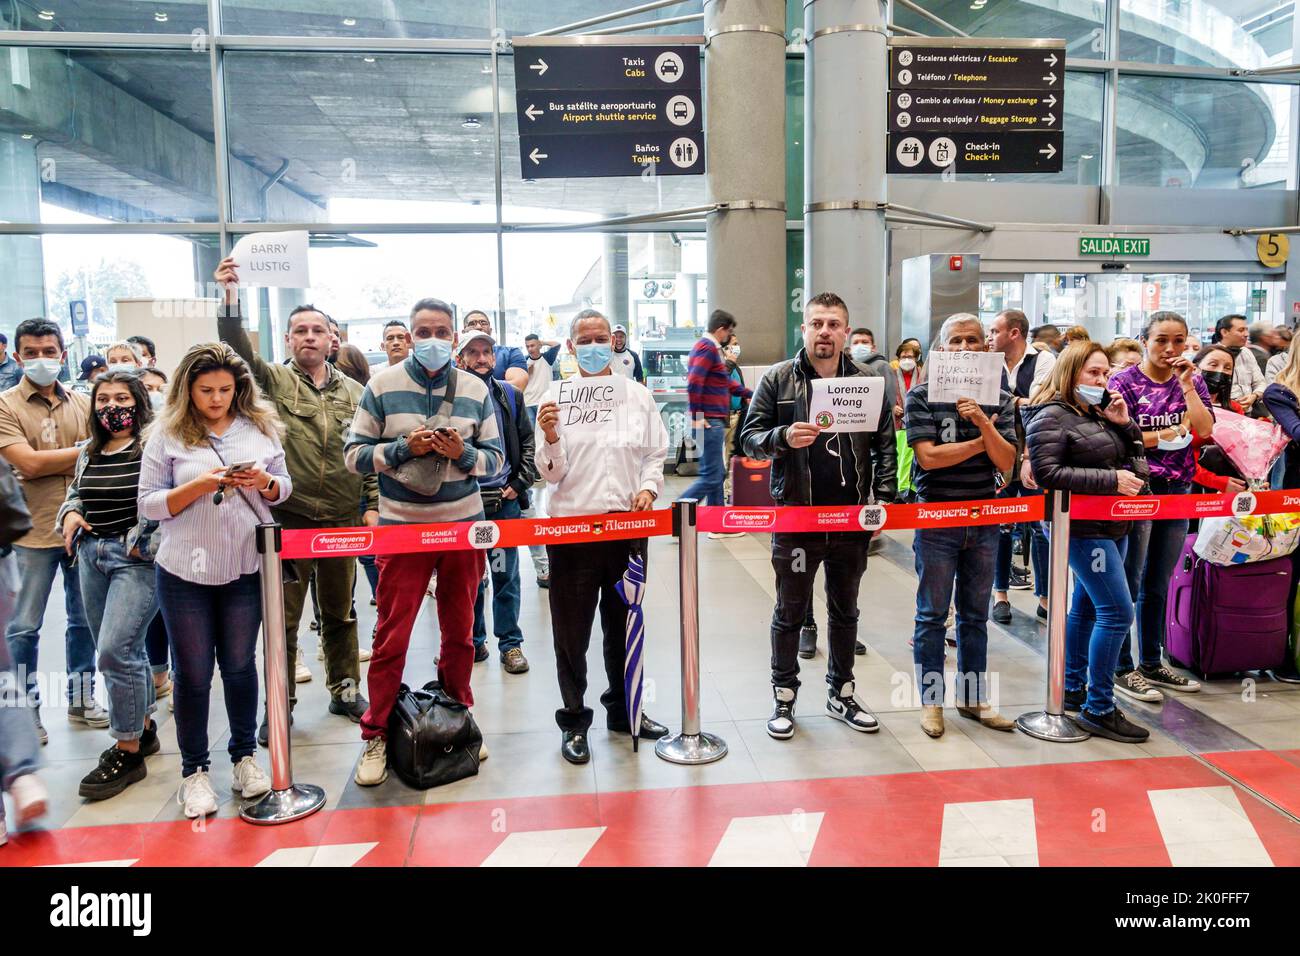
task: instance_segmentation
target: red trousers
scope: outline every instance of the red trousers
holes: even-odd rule
[[[413,625],[421,606],[432,574],[437,571],[435,597],[441,641],[437,676],[448,696],[472,707],[471,677],[474,651],[472,637],[474,605],[485,565],[484,550],[431,552],[378,556],[376,560],[379,576],[377,594],[379,620],[367,677],[369,708],[361,720],[362,738],[386,737],[388,723],[402,680]]]

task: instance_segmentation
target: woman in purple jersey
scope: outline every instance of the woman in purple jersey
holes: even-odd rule
[[[1188,342],[1188,327],[1182,315],[1164,310],[1151,315],[1142,338],[1145,354],[1142,362],[1113,376],[1109,386],[1122,396],[1142,433],[1149,466],[1151,495],[1184,494],[1189,493],[1197,466],[1191,433],[1210,435],[1213,424],[1210,393],[1192,362],[1183,357]],[[1136,602],[1140,659],[1135,669],[1128,640],[1122,643],[1114,690],[1136,700],[1154,701],[1162,699],[1158,687],[1185,692],[1199,691],[1200,684],[1170,670],[1162,660],[1165,632],[1166,603],[1169,581],[1184,545],[1189,526],[1186,518],[1135,523],[1136,566],[1142,568]]]

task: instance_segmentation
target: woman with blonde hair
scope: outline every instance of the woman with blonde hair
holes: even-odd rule
[[[1111,363],[1105,349],[1095,342],[1073,342],[1062,351],[1048,381],[1037,390],[1023,414],[1027,420],[1026,442],[1035,481],[1042,488],[1091,495],[1137,495],[1145,485],[1145,461],[1142,436],[1120,394],[1106,388]],[[1069,562],[1075,581],[1066,634],[1065,710],[1078,712],[1077,722],[1093,734],[1126,743],[1140,743],[1149,737],[1148,731],[1129,722],[1114,704],[1114,679],[1119,652],[1134,619],[1134,603],[1124,571],[1129,523],[1079,521],[1070,529]]]
[[[111,344],[105,354],[108,370],[113,371],[129,371],[142,370],[146,365],[142,350],[134,343],[124,340]]]
[[[255,761],[259,680],[256,668],[256,643],[261,621],[259,562],[255,539],[256,525],[273,521],[269,507],[287,499],[292,491],[275,412],[262,398],[248,366],[226,343],[193,346],[179,364],[166,402],[146,444],[139,486],[139,510],[143,517],[161,522],[162,542],[156,552],[157,593],[171,643],[175,691],[174,707],[183,778],[178,797],[188,818],[216,813],[217,799],[209,777],[208,716],[214,661],[220,666],[230,732],[228,749],[233,765],[233,789],[246,799],[261,796],[271,788],[268,778]]]

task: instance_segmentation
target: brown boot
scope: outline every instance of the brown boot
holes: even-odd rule
[[[944,725],[943,708],[939,706],[922,706],[921,725],[924,732],[932,738],[937,738],[943,735],[945,729]]]
[[[969,719],[977,720],[984,726],[990,729],[1006,732],[1012,732],[1015,728],[1014,722],[1010,719],[1003,716],[988,703],[981,703],[974,706],[958,706],[957,710],[960,715]]]

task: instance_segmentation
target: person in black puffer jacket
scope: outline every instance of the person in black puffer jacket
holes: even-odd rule
[[[1074,343],[1062,352],[1049,380],[1033,395],[1025,411],[1027,449],[1035,483],[1046,489],[1096,495],[1137,495],[1144,489],[1146,470],[1141,435],[1121,395],[1106,388],[1109,359],[1100,344]],[[1067,627],[1065,694],[1066,710],[1078,711],[1077,723],[1093,734],[1126,743],[1142,743],[1150,734],[1127,720],[1114,703],[1114,674],[1121,642],[1127,639],[1135,611],[1124,570],[1129,523],[1080,521],[1070,529],[1069,564],[1076,578]]]

